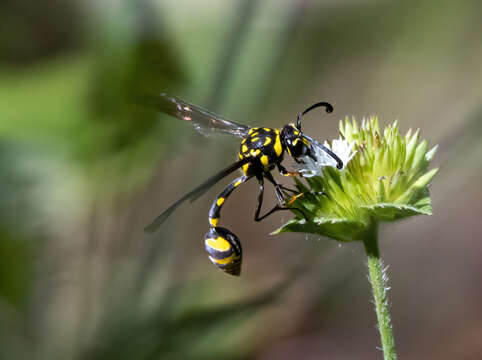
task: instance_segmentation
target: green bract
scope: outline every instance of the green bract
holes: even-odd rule
[[[342,138],[355,143],[356,154],[344,169],[340,171],[333,167],[325,167],[319,176],[306,178],[308,186],[295,179],[298,190],[306,194],[295,201],[294,206],[303,210],[309,220],[305,220],[296,212],[297,217],[290,221],[275,232],[299,232],[319,234],[343,241],[361,240],[374,222],[396,220],[419,214],[431,215],[431,207],[428,186],[438,169],[428,169],[429,164],[436,151],[436,146],[428,151],[427,140],[420,141],[419,130],[413,133],[410,129],[405,136],[400,135],[396,121],[380,132],[377,116],[363,120],[360,127],[354,119],[346,119],[340,122],[340,133]]]

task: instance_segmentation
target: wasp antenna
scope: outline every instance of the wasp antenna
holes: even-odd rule
[[[322,106],[326,108],[326,112],[329,113],[333,112],[333,107],[330,103],[326,102],[319,102],[317,103],[312,105],[305,110],[302,114],[303,115],[314,109],[318,107],[322,107]]]
[[[301,130],[301,123],[302,113],[299,113],[297,119],[297,123],[296,127],[300,132]]]
[[[330,103],[326,102],[319,102],[312,105],[302,112],[303,113],[298,114],[297,123],[297,129],[301,131],[301,119],[303,115],[316,108],[321,107],[325,107],[325,111],[328,113],[332,113],[334,109],[332,105]]]

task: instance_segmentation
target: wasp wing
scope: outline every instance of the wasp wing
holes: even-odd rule
[[[182,120],[192,123],[196,130],[207,136],[217,132],[230,134],[242,138],[248,136],[249,126],[234,122],[200,107],[188,103],[179,98],[163,94],[157,95],[145,95],[138,98],[137,100],[140,104],[155,108],[165,113]]]
[[[150,233],[155,232],[164,222],[177,208],[177,207],[189,199],[191,203],[196,200],[206,192],[219,181],[244,165],[250,161],[249,159],[245,158],[234,163],[208,179],[203,183],[193,190],[186,194],[174,203],[167,209],[151,222],[144,230]]]
[[[334,153],[326,146],[315,140],[307,135],[303,134],[303,138],[307,139],[310,145],[311,149],[312,156],[315,156],[314,160],[324,166],[335,166],[339,169],[343,169],[343,161]]]

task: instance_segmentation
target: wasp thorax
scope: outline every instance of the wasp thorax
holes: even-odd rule
[[[211,262],[221,270],[229,274],[236,276],[240,276],[242,256],[242,250],[240,242],[237,236],[229,230],[222,227],[211,227],[205,237],[205,248],[209,255]]]
[[[285,125],[282,130],[281,135],[282,139],[284,143],[285,147],[290,155],[295,158],[302,156],[308,155],[310,150],[308,145],[302,135],[301,131],[298,130],[294,125],[290,124],[291,125]]]

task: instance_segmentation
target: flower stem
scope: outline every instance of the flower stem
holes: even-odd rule
[[[369,278],[371,282],[380,335],[385,360],[396,360],[397,356],[395,352],[394,341],[391,320],[388,307],[387,290],[387,276],[385,272],[383,263],[379,256],[378,241],[378,223],[373,219],[369,230],[366,234],[363,240],[367,257],[367,263],[369,271]]]

